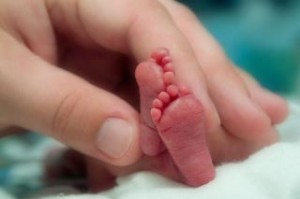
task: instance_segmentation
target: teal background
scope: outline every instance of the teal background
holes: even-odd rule
[[[238,65],[249,72],[264,86],[275,92],[285,95],[299,95],[300,57],[300,1],[294,0],[215,0],[206,1],[188,0],[182,0],[181,2],[189,6],[199,17],[202,22],[221,44],[230,58]]]

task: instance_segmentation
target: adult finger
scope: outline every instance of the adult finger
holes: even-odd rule
[[[134,1],[135,0],[119,1],[102,0],[102,1],[87,0],[85,1],[77,1],[77,17],[81,20],[81,25],[93,41],[112,50],[119,51],[126,53],[130,52],[138,62],[147,59],[152,52],[159,47],[164,47],[170,50],[173,61],[176,74],[180,83],[184,84],[191,89],[204,106],[206,117],[207,128],[212,129],[219,125],[219,118],[214,106],[207,94],[206,83],[205,77],[197,60],[190,45],[183,35],[172,20],[167,11],[159,2],[150,0]],[[69,10],[62,3],[58,3],[58,1],[52,0],[57,5],[64,7],[64,11]],[[70,18],[75,15],[69,14]]]
[[[211,35],[200,24],[199,20],[185,7],[173,1],[161,1],[167,8],[176,22],[191,44],[198,60],[202,65],[203,69],[209,78],[207,82],[208,82],[209,91],[214,103],[217,108],[221,118],[222,125],[227,131],[240,138],[252,140],[259,138],[269,140],[274,140],[274,133],[271,126],[271,120],[267,114],[256,102],[251,99],[247,86],[243,80],[233,68],[231,63],[221,48]]]
[[[269,117],[271,118],[272,124],[278,124],[284,121],[287,117],[288,113],[288,109],[287,102],[281,97],[269,91],[264,88],[262,88],[256,80],[244,71],[243,70],[236,67],[236,68],[246,84],[247,87],[253,100],[257,102],[262,109],[265,110]]]
[[[125,165],[133,163],[139,158],[141,154],[139,146],[139,122],[138,115],[134,109],[126,102],[106,91],[95,87],[76,76],[46,62],[31,52],[8,34],[4,32],[0,32],[0,97],[1,95],[0,105],[1,115],[5,115],[0,122],[38,131],[55,138],[64,143],[81,152],[115,165]]]

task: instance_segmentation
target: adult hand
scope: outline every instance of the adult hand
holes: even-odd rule
[[[179,30],[163,6],[159,2],[146,0],[140,1],[115,1],[103,0],[99,1],[89,0],[83,1],[71,0],[61,1],[57,0],[16,2],[7,0],[0,3],[0,97],[0,123],[2,128],[17,126],[41,132],[55,138],[81,152],[114,165],[127,165],[136,161],[141,155],[139,143],[139,121],[138,113],[127,102],[137,106],[138,95],[135,91],[135,81],[131,72],[130,64],[124,64],[128,58],[138,62],[147,58],[152,51],[161,45],[170,48],[178,66],[186,66],[177,68],[179,78],[192,88],[194,92],[204,105],[207,115],[207,125],[209,129],[219,125],[218,115],[206,91],[205,79],[189,43]],[[127,103],[119,97],[125,98]],[[88,83],[86,79],[94,84]]]
[[[283,120],[286,114],[285,104],[279,97],[269,94],[235,69],[217,44],[199,23],[189,10],[174,1],[166,0],[160,2],[151,0],[134,1],[134,0],[102,1],[88,0],[83,1],[75,0],[54,0],[18,2],[6,0],[0,2],[0,123],[2,127],[17,126],[42,132],[57,139],[83,153],[110,164],[122,166],[132,164],[142,156],[139,144],[139,124],[138,113],[129,103],[136,107],[138,97],[133,76],[132,62],[140,62],[147,58],[155,48],[163,46],[171,50],[177,78],[191,89],[198,99],[203,103],[209,144],[213,158],[216,162],[236,156],[243,156],[266,144],[274,142],[276,135],[272,125]],[[223,152],[235,152],[238,147],[244,146],[246,142],[251,143],[242,154],[224,158]],[[236,118],[240,119],[236,125]],[[123,129],[122,134],[118,129]]]

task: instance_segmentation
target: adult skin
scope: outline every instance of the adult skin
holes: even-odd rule
[[[16,126],[41,132],[56,139],[80,152],[112,165],[121,166],[131,165],[139,160],[142,154],[139,143],[140,127],[137,109],[139,98],[133,73],[137,63],[147,59],[152,51],[162,46],[170,49],[174,62],[174,69],[180,82],[188,86],[203,105],[204,109],[208,143],[212,157],[215,162],[225,161],[244,157],[262,147],[276,141],[276,134],[273,125],[282,121],[287,115],[286,104],[281,98],[263,89],[248,75],[234,67],[224,54],[220,47],[188,9],[175,1],[167,0],[156,1],[152,0],[115,0],[63,0],[31,0],[18,2],[7,0],[1,0],[0,5],[0,124],[3,132],[9,127]],[[118,129],[125,129],[121,133]]]

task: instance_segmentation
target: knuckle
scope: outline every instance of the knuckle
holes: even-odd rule
[[[83,90],[78,89],[71,92],[67,94],[62,98],[58,104],[53,116],[51,124],[52,124],[52,132],[59,140],[63,140],[67,139],[69,130],[72,125],[73,123],[74,125],[74,119],[76,119],[76,111],[79,107],[79,105],[85,95]]]

